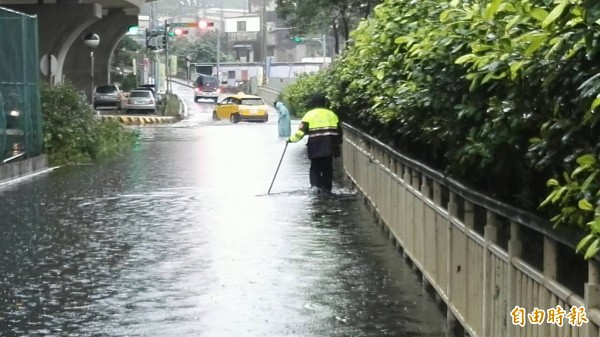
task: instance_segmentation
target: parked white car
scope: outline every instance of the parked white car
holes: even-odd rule
[[[125,105],[125,109],[127,114],[138,111],[150,114],[156,113],[156,99],[153,92],[149,90],[133,90],[129,93],[129,97]]]

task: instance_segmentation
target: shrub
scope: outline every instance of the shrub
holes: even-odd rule
[[[123,79],[120,89],[123,91],[128,92],[134,89],[135,89],[137,81],[136,79],[136,75],[135,75],[131,73],[126,75]]]
[[[354,45],[344,53],[328,71],[293,85],[286,92],[291,103],[299,102],[307,91],[323,90],[343,119],[394,145],[400,150],[500,199],[547,216],[557,212],[556,223],[585,229],[593,234],[580,248],[591,247],[587,258],[600,251],[600,215],[600,200],[588,196],[600,194],[599,167],[586,157],[584,165],[575,161],[587,152],[597,157],[600,147],[600,115],[596,112],[600,104],[600,78],[598,74],[600,57],[600,2],[589,0],[556,1],[546,0],[485,0],[481,1],[441,0],[386,0],[375,9],[373,17],[362,22],[352,34]],[[547,195],[546,182],[553,190],[546,208],[537,208]]]
[[[43,85],[41,95],[43,119],[44,151],[48,156],[50,163],[56,165],[77,162],[86,162],[96,159],[110,156],[130,144],[133,137],[132,133],[125,130],[123,126],[114,121],[102,121],[96,117],[95,113],[83,94],[79,92],[69,83],[56,86]]]
[[[302,117],[307,110],[305,104],[310,96],[314,93],[323,91],[326,86],[325,77],[322,73],[318,73],[312,75],[302,74],[294,83],[294,84],[287,87],[282,94],[280,98],[289,110],[290,114],[297,117]]]
[[[162,115],[167,116],[180,117],[180,101],[177,95],[171,93],[167,93],[164,99],[162,104],[159,108]]]

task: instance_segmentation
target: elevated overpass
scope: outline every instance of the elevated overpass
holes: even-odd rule
[[[39,57],[49,60],[47,66],[51,71],[41,77],[44,81],[56,84],[67,80],[71,82],[78,88],[84,89],[89,88],[91,74],[90,51],[82,42],[84,36],[89,33],[97,34],[100,38],[100,44],[94,51],[94,79],[97,84],[107,83],[109,79],[110,58],[118,42],[127,31],[130,26],[138,24],[138,15],[143,5],[157,0],[0,0],[0,6],[37,16],[38,20],[39,44]],[[56,61],[53,65],[49,64],[54,57]]]

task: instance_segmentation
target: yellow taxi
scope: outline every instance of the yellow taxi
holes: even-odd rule
[[[212,116],[213,120],[229,119],[233,123],[238,123],[241,121],[251,121],[268,122],[268,107],[261,97],[258,96],[248,95],[241,92],[234,95],[227,95],[221,102],[217,103]]]

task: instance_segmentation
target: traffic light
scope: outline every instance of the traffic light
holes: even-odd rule
[[[187,35],[188,34],[188,30],[187,30],[180,28],[176,28],[174,31],[175,36]]]
[[[295,37],[290,37],[290,39],[294,41],[296,43],[300,43],[304,42],[304,38],[300,36],[293,36]]]
[[[180,28],[176,28],[173,30],[168,32],[168,36],[171,37],[175,37],[185,35],[187,35],[189,31],[186,29]]]
[[[203,20],[198,21],[197,25],[198,29],[202,30],[206,30],[210,28],[214,27],[214,22],[212,21],[207,20],[203,19]]]
[[[128,27],[128,31],[127,34],[130,35],[137,35],[139,28],[139,26],[137,25],[132,25]]]
[[[162,41],[161,47],[162,49],[166,49],[167,47],[168,42],[167,40],[167,36],[165,35],[161,35],[161,43]]]

